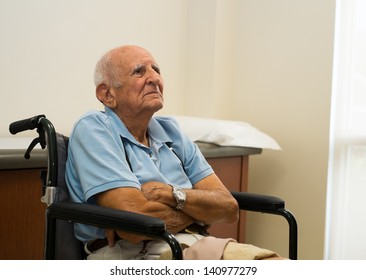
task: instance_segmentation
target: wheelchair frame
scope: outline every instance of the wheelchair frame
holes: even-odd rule
[[[57,165],[58,161],[57,146],[57,134],[53,125],[44,115],[38,115],[30,118],[13,122],[9,127],[10,134],[16,134],[23,131],[36,129],[39,136],[32,141],[24,156],[26,159],[30,159],[30,154],[33,148],[39,143],[43,149],[47,148],[47,173],[45,183],[45,187],[41,201],[47,204],[46,213],[45,254],[45,259],[55,259],[56,220],[62,220],[87,224],[103,228],[107,228],[139,234],[166,241],[169,245],[172,251],[172,255],[173,259],[182,259],[182,250],[179,243],[171,233],[167,231],[164,223],[161,219],[135,213],[103,207],[96,205],[77,203],[66,201],[57,201],[58,193],[57,179],[59,175]],[[238,202],[240,210],[244,210],[279,215],[283,217],[287,220],[289,227],[289,258],[293,260],[297,260],[297,247],[298,229],[296,220],[292,213],[285,208],[285,202],[280,198],[273,196],[249,193],[231,192],[234,197]]]

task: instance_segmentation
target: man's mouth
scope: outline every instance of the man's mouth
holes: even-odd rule
[[[158,91],[152,91],[148,92],[144,95],[148,95],[157,94],[161,96],[161,93]]]

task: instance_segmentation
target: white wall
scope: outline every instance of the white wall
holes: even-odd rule
[[[94,97],[92,74],[95,62],[104,51],[119,45],[129,43],[139,44],[151,50],[161,65],[165,81],[166,107],[161,114],[181,114],[247,121],[275,138],[283,148],[283,152],[266,151],[250,160],[249,191],[283,196],[299,221],[299,257],[303,259],[319,259],[323,258],[326,180],[327,166],[332,57],[335,0],[154,0],[106,0],[102,1],[10,0],[0,0],[0,35],[2,39],[0,46],[0,79],[2,90],[0,137],[8,136],[7,127],[11,121],[43,112],[52,120],[59,131],[68,133],[75,119],[88,109],[100,107]],[[248,217],[248,242],[277,250],[282,254],[287,255],[287,226],[280,218],[254,214]]]
[[[189,16],[190,26],[195,25],[188,33],[188,44],[197,47],[189,50],[187,55],[192,57],[189,61],[195,67],[188,67],[186,72],[194,77],[187,79],[188,86],[187,99],[192,105],[185,110],[189,114],[247,121],[275,138],[283,148],[283,152],[264,151],[262,155],[253,157],[250,161],[249,191],[277,195],[285,198],[288,206],[298,219],[299,227],[299,258],[304,259],[323,259],[327,171],[333,44],[335,1],[331,0],[323,1],[282,0],[278,1],[260,0],[233,0],[231,1],[216,1],[216,13],[212,12],[212,1],[206,1],[207,9],[195,4],[196,12]],[[277,250],[282,254],[287,254],[287,227],[283,218],[251,213],[248,217],[247,237],[249,242]],[[215,17],[215,32],[205,27],[211,20]],[[209,16],[206,21],[202,23],[202,13]]]
[[[91,108],[101,108],[94,95],[93,72],[95,63],[104,52],[114,47],[125,44],[136,44],[144,46],[154,54],[160,63],[166,80],[167,93],[178,93],[173,97],[167,95],[167,107],[178,110],[177,105],[182,95],[185,45],[186,39],[186,1],[154,0],[156,1],[132,0],[65,0],[61,1],[53,0],[0,0],[0,7],[0,69],[1,99],[0,108],[2,117],[0,131],[0,137],[9,136],[8,125],[11,121],[43,113],[52,120],[58,130],[65,133],[69,132],[76,118]]]
[[[238,88],[235,113],[237,118],[245,119],[268,133],[278,141],[283,149],[282,153],[264,151],[262,156],[254,157],[250,166],[250,190],[278,195],[285,199],[289,208],[296,215],[299,225],[299,257],[303,259],[322,259],[325,213],[330,106],[334,17],[335,1],[294,1],[290,0],[274,1],[242,1],[240,20],[244,38],[240,41],[241,56],[239,72],[242,78],[237,80]],[[268,236],[268,231],[276,236],[288,234],[284,228],[276,226],[276,220],[263,215],[250,215],[249,220],[250,226],[248,236],[253,242],[263,244],[268,247],[272,241]],[[274,245],[282,251],[287,240]]]

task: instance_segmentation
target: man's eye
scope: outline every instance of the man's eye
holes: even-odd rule
[[[144,68],[142,67],[136,67],[133,72],[134,75],[142,75],[144,72]]]
[[[161,74],[161,71],[159,67],[158,66],[154,66],[152,67],[154,70],[155,71],[159,74]]]

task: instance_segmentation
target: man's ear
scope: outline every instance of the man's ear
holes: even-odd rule
[[[110,108],[115,108],[116,106],[116,101],[113,95],[110,90],[110,88],[107,84],[103,83],[99,85],[98,85],[96,89],[96,96],[98,100],[106,106]]]

